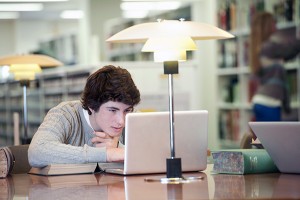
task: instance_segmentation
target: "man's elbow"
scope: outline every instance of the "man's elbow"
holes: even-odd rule
[[[43,154],[42,151],[39,150],[39,148],[34,146],[35,145],[30,144],[28,151],[28,161],[30,166],[33,167],[44,167],[48,165],[43,158]]]

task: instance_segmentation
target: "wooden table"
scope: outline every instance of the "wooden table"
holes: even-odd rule
[[[229,175],[211,174],[212,165],[208,165],[208,168],[204,172],[184,174],[186,177],[197,176],[204,176],[203,180],[180,184],[163,184],[159,182],[146,182],[144,178],[151,178],[158,179],[165,176],[164,174],[156,175],[148,175],[122,176],[106,174],[96,174],[76,175],[47,177],[24,174],[15,174],[10,176],[5,179],[0,179],[0,199],[28,199],[41,199],[45,200],[50,199],[70,199],[74,200],[79,199],[108,199],[112,200],[133,199],[156,199],[251,199],[272,199],[276,198],[285,199],[300,198],[300,175],[292,174],[282,174],[278,173],[266,174],[240,175]]]

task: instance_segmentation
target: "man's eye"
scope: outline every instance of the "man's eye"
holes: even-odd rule
[[[116,112],[118,110],[113,109],[108,110],[111,112]]]
[[[128,109],[124,111],[126,112],[124,113],[129,113],[133,112],[133,109]]]

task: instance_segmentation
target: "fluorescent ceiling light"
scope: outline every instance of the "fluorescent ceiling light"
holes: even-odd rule
[[[181,5],[181,3],[177,1],[163,1],[161,2],[122,2],[120,6],[122,10],[173,10],[178,9]]]
[[[69,1],[67,0],[0,0],[0,2],[6,3],[10,3],[23,2],[29,3],[32,2],[60,2]]]
[[[41,11],[43,8],[43,4],[41,3],[15,3],[11,4],[5,3],[1,3],[0,7],[0,11]]]
[[[66,19],[79,19],[83,17],[84,15],[83,11],[81,10],[66,10],[62,12],[60,16],[61,18]]]
[[[21,15],[17,12],[0,12],[0,19],[15,19],[19,18],[19,15]]]

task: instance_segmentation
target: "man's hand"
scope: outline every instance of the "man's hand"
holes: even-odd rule
[[[106,153],[107,157],[107,162],[120,162],[124,161],[124,154],[125,156],[124,148],[108,148]]]
[[[91,140],[95,147],[100,147],[113,148],[117,148],[119,139],[119,137],[113,137],[108,134],[104,132],[95,132],[95,137],[91,138],[93,139]]]

